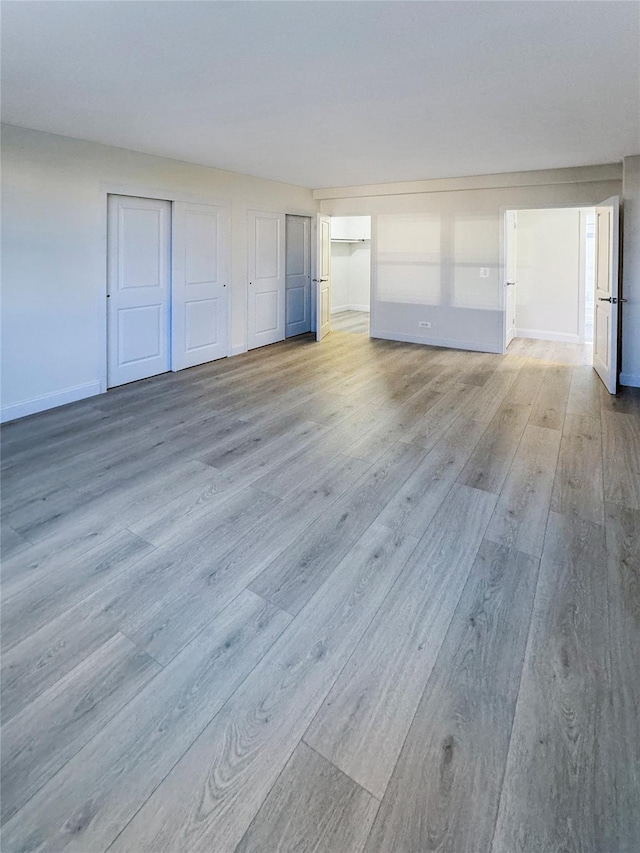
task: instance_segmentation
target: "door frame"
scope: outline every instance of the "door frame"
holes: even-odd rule
[[[179,192],[169,189],[164,191],[156,186],[140,184],[120,184],[108,182],[101,182],[99,188],[101,231],[103,235],[102,258],[101,266],[103,270],[102,303],[99,313],[99,340],[101,355],[99,370],[100,393],[107,393],[108,353],[108,310],[107,297],[108,279],[107,275],[108,263],[108,250],[107,237],[108,215],[107,208],[109,195],[120,195],[168,201],[172,203],[172,218],[173,216],[173,202],[179,202],[219,206],[227,208],[231,217],[231,204],[229,200],[213,196]],[[228,295],[227,330],[227,356],[231,355],[231,326],[232,300]],[[231,233],[227,248],[227,261],[231,271]],[[172,342],[170,338],[170,350]]]
[[[257,213],[276,213],[284,215],[304,216],[311,218],[311,271],[312,279],[317,273],[317,226],[316,215],[320,211],[288,207],[280,208],[276,205],[269,207],[248,204],[243,210],[242,218],[244,231],[243,236],[246,262],[245,267],[245,293],[243,302],[245,315],[244,320],[244,341],[242,345],[234,347],[231,343],[231,337],[229,337],[229,356],[235,356],[248,351],[248,322],[249,290],[248,286],[249,278],[249,232],[248,225],[250,212]],[[311,298],[311,324],[313,329],[316,323],[314,291],[312,287]],[[234,225],[232,220],[231,229],[233,242]],[[228,316],[231,320],[231,309]]]
[[[582,227],[584,216],[582,212],[586,209],[597,207],[597,203],[592,203],[584,202],[521,204],[501,205],[499,209],[500,213],[499,220],[500,227],[499,244],[500,261],[499,268],[499,273],[503,282],[506,280],[507,268],[507,244],[506,240],[507,216],[508,212],[514,212],[530,210],[547,210],[574,209],[580,211],[580,222]],[[584,316],[586,285],[586,269],[584,256],[585,240],[581,226],[580,241],[580,262],[579,273],[580,277],[579,294],[579,333],[580,339],[584,344],[585,325]],[[503,316],[502,323],[502,347],[501,354],[506,354],[506,288],[503,284],[500,310]],[[622,223],[620,229],[620,238],[622,241]]]
[[[369,318],[370,322],[369,331],[369,338],[372,338],[371,331],[374,327],[374,277],[376,274],[376,267],[375,262],[377,239],[377,214],[373,212],[364,212],[360,211],[336,214],[319,211],[317,212],[324,216],[329,216],[332,220],[335,216],[340,218],[349,217],[354,217],[369,218],[370,222],[370,228],[369,251],[370,255],[369,262]],[[312,244],[312,251],[317,252],[318,244],[317,233],[316,237]],[[313,265],[315,278],[320,278],[318,264]],[[312,221],[312,227],[317,228],[317,218]],[[313,298],[311,302],[315,308],[318,299]],[[316,328],[316,324],[312,316],[312,329]]]

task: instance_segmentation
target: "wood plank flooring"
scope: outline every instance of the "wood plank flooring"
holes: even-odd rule
[[[121,387],[101,396],[8,424],[2,429],[2,849],[8,853],[63,850],[84,853],[530,853],[639,853],[640,807],[640,393],[629,391],[611,399],[578,346],[516,339],[505,357],[369,339],[363,318],[342,317],[321,345],[304,336],[229,359]]]

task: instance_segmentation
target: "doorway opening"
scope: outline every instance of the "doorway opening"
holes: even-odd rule
[[[506,244],[506,312],[505,347],[517,338],[578,344],[585,347],[585,359],[592,363],[596,250],[595,237],[596,208],[592,207],[520,209],[507,211],[505,223]]]
[[[340,331],[369,335],[370,331],[371,248],[371,216],[331,216],[331,328]]]

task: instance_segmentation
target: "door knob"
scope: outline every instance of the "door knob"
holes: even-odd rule
[[[506,284],[506,286],[515,286],[516,282],[514,281],[507,281]]]
[[[614,304],[616,304],[618,300],[617,299],[616,297],[607,297],[605,298],[601,297],[600,296],[599,301],[608,302]]]

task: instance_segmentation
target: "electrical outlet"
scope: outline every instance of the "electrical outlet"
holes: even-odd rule
[[[489,268],[480,268],[480,276],[481,278],[485,278],[489,277]]]
[[[431,328],[431,322],[427,321],[419,321],[418,325],[420,329],[421,328],[425,328],[427,329]]]

